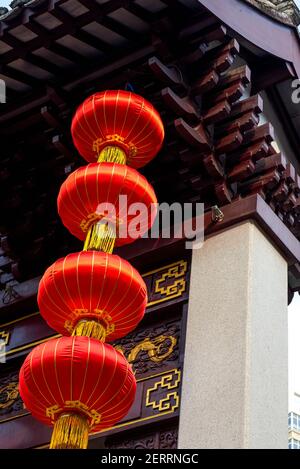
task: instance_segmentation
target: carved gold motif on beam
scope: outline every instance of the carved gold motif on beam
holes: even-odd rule
[[[150,360],[156,363],[160,363],[171,355],[177,343],[177,337],[161,335],[153,338],[147,338],[142,341],[135,346],[130,352],[126,358],[129,363],[133,363],[136,361],[137,357],[140,352],[147,352]],[[162,350],[165,345],[167,341],[170,341],[170,345],[165,353],[162,353]],[[114,347],[119,351],[124,354],[124,349],[120,346]]]
[[[17,381],[13,381],[9,383],[4,385],[5,386],[0,387],[0,409],[4,409],[10,407],[15,401],[18,398],[19,394],[18,387],[18,383]]]
[[[181,372],[178,370],[174,370],[170,373],[165,375],[159,380],[155,382],[154,386],[147,390],[146,399],[146,407],[151,407],[156,410],[160,412],[172,411],[176,410],[179,406],[179,387],[181,376]]]

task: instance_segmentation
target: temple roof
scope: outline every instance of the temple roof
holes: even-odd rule
[[[33,8],[38,5],[44,2],[46,0],[13,0],[10,4],[10,9],[3,7],[0,4],[0,21],[5,20],[9,20],[14,18],[19,15],[24,7],[28,7]]]
[[[244,0],[252,5],[272,17],[278,20],[283,23],[294,26],[298,26],[300,23],[300,12],[294,0]]]
[[[294,0],[244,0],[270,16],[283,23],[294,26],[298,26],[300,23],[300,11]],[[9,9],[0,5],[0,21],[5,20],[10,20],[19,15],[24,7],[34,8],[44,2],[46,0],[13,0],[10,4],[11,9]]]

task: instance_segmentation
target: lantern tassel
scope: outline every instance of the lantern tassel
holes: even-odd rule
[[[98,163],[106,162],[109,163],[117,163],[123,165],[127,164],[126,163],[126,154],[124,150],[119,147],[109,145],[104,148],[99,155],[98,159]]]
[[[116,231],[115,226],[105,220],[100,220],[95,224],[90,227],[84,244],[84,251],[88,251],[93,250],[105,252],[110,254],[113,252],[116,236]]]
[[[53,431],[50,445],[50,449],[86,449],[88,445],[89,424],[87,418],[81,415],[73,413],[75,414],[62,414],[55,423]]]
[[[100,341],[105,342],[106,336],[106,328],[100,323],[93,320],[80,320],[76,325],[72,333],[72,336],[82,336],[89,337],[100,340]]]

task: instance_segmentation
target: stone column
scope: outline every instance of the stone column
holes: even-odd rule
[[[179,430],[179,448],[189,449],[208,448],[287,448],[288,377],[287,326],[287,263],[280,253],[253,222],[246,222],[207,239],[202,249],[193,251],[182,393]]]

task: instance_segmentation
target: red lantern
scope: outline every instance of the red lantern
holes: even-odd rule
[[[81,240],[85,240],[89,229],[101,219],[105,219],[120,228],[124,228],[123,237],[119,238],[117,233],[116,245],[120,246],[132,242],[143,235],[151,227],[156,215],[157,200],[153,188],[142,175],[135,170],[127,166],[111,163],[94,163],[78,169],[69,176],[61,187],[58,198],[58,211],[63,223],[72,234]],[[138,203],[145,207],[144,213],[141,213],[138,233],[126,231],[136,214],[135,211],[128,213],[128,207]],[[126,203],[120,205],[119,195],[126,199]],[[114,208],[114,214],[110,215],[112,208]]]
[[[62,334],[72,336],[46,342],[36,347],[27,357],[20,371],[20,394],[27,408],[38,420],[54,427],[50,448],[87,448],[88,434],[111,427],[126,415],[133,402],[136,388],[136,382],[130,366],[122,354],[104,343],[122,337],[134,329],[143,317],[147,302],[147,293],[145,284],[138,272],[127,262],[111,254],[115,243],[120,246],[131,242],[144,234],[151,227],[156,215],[157,200],[154,192],[147,180],[134,169],[130,169],[126,164],[138,168],[149,162],[157,153],[161,147],[164,136],[164,130],[160,117],[151,104],[135,94],[123,91],[108,91],[89,97],[77,110],[72,123],[72,134],[74,143],[81,155],[92,164],[79,169],[69,176],[62,186],[58,198],[58,212],[66,228],[79,239],[85,240],[84,252],[72,254],[55,262],[45,273],[39,285],[38,300],[41,313],[50,326]]]
[[[122,354],[109,345],[84,337],[64,337],[59,339],[53,339],[37,346],[26,358],[20,370],[19,385],[20,394],[27,408],[35,418],[48,425],[54,425],[54,430],[50,448],[81,448],[87,445],[88,433],[99,431],[111,427],[126,415],[134,400],[136,388],[136,381],[130,366]]]
[[[146,286],[141,276],[129,263],[118,256],[94,251],[88,251],[71,254],[64,258],[58,260],[47,269],[40,282],[38,294],[38,302],[41,314],[50,326],[63,335],[75,334],[84,335],[91,335],[102,340],[112,341],[125,335],[134,329],[143,317],[147,302],[147,293]]]
[[[89,162],[95,162],[104,148],[108,146],[115,146],[125,151],[127,164],[135,168],[141,167],[148,163],[158,152],[161,148],[164,136],[164,128],[159,115],[152,105],[145,99],[131,92],[119,90],[115,90],[97,93],[86,99],[79,107],[73,119],[71,129],[73,141],[80,154]]]

